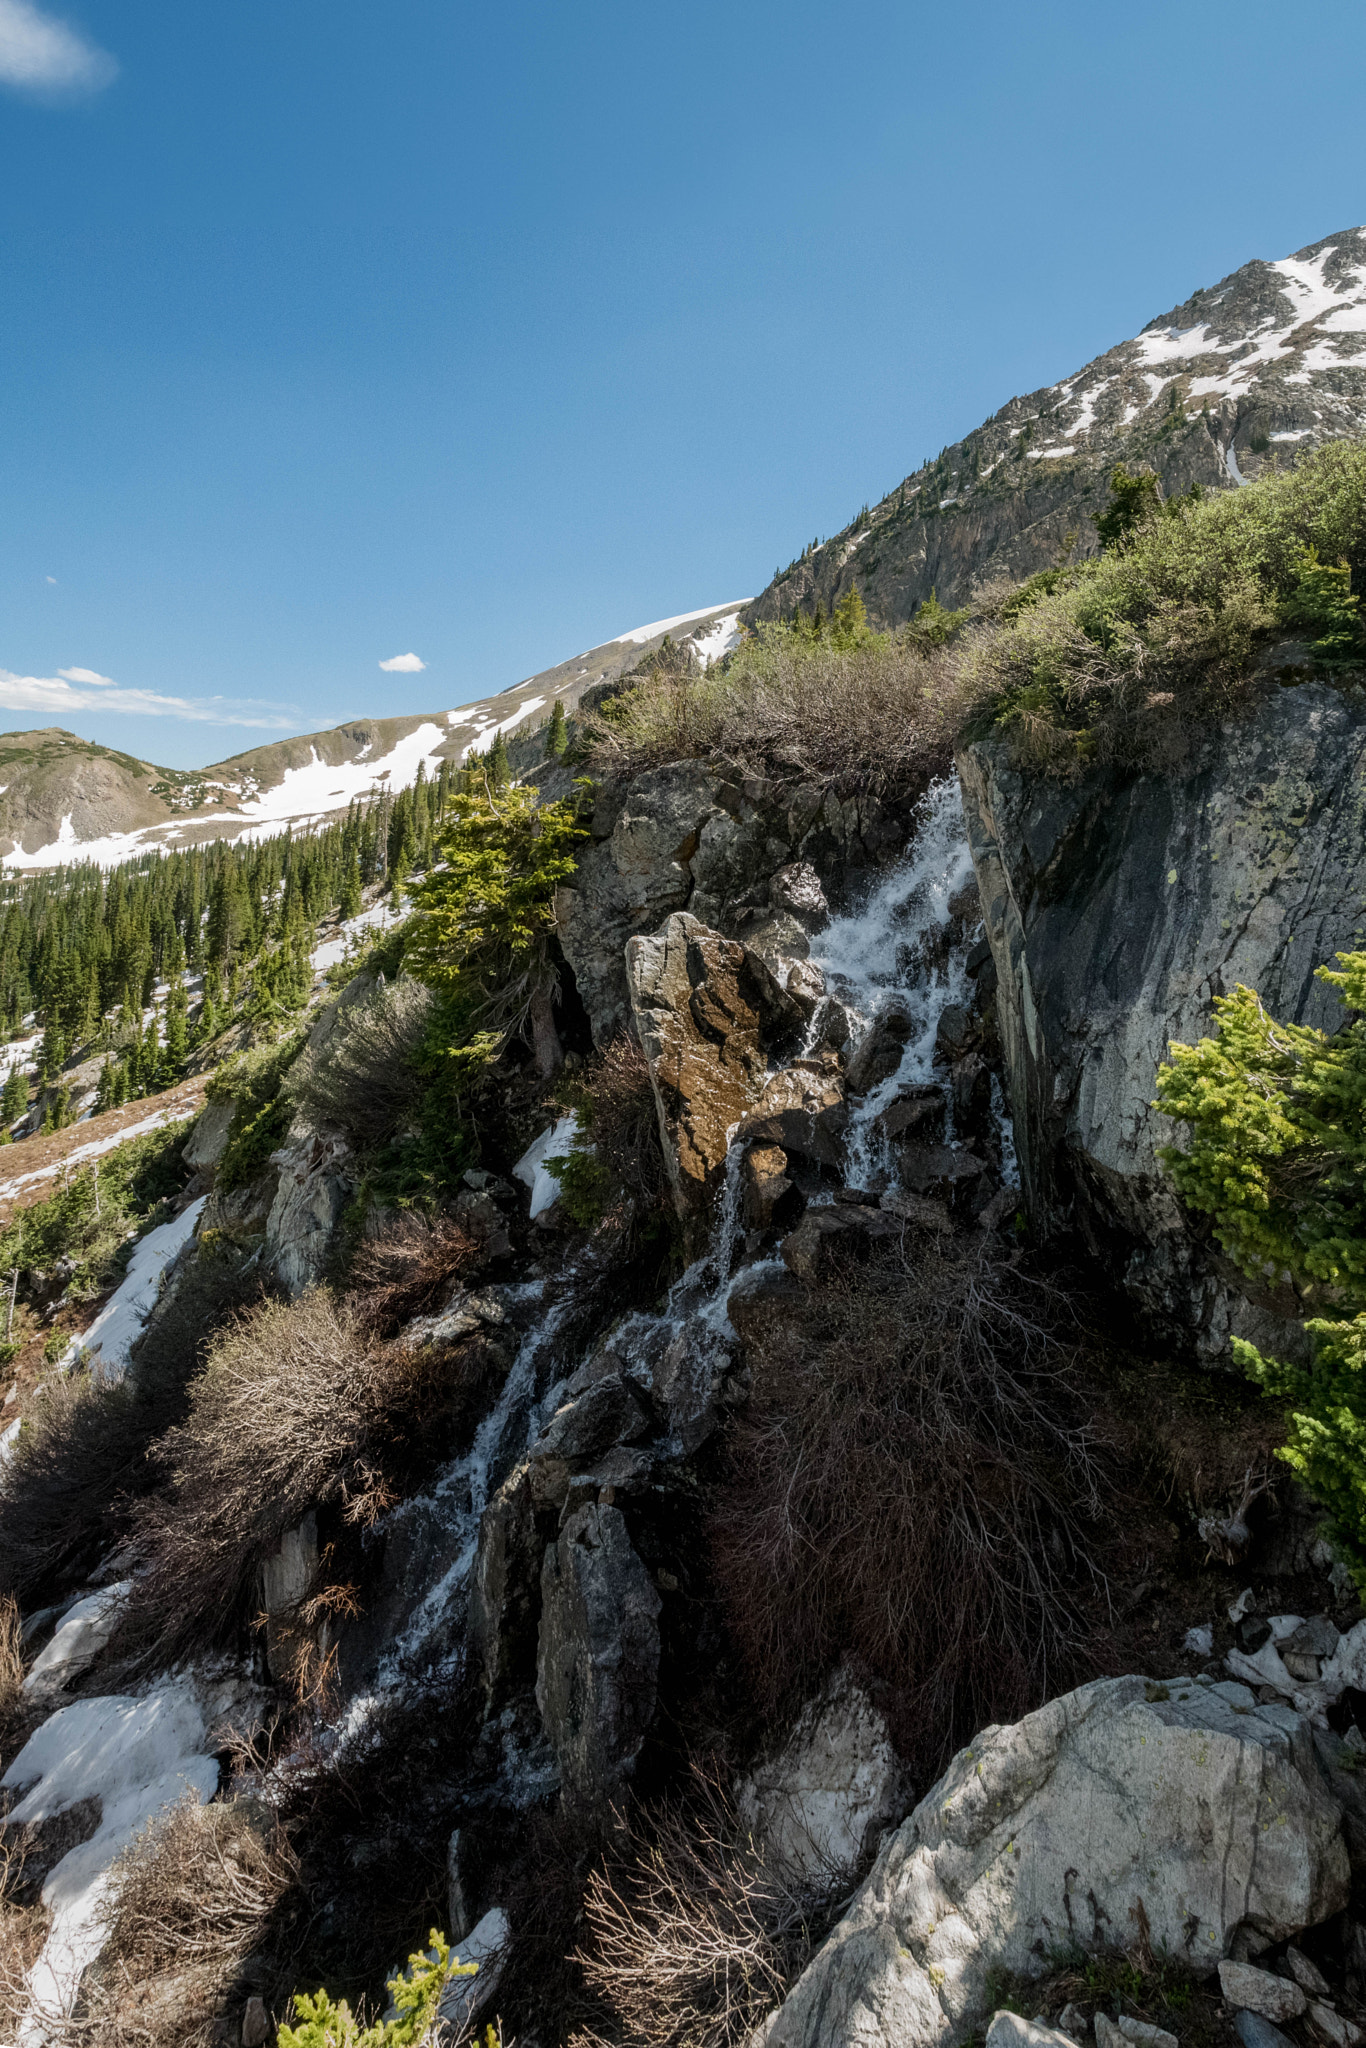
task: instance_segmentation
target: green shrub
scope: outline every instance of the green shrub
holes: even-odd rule
[[[377,987],[351,1004],[340,1016],[331,1037],[316,1051],[305,1050],[289,1076],[288,1093],[314,1127],[329,1125],[343,1131],[359,1150],[388,1141],[422,1092],[422,1080],[416,1063],[428,1031],[433,1007],[432,991],[410,975]]]
[[[136,1238],[157,1220],[161,1204],[180,1192],[189,1177],[180,1154],[190,1125],[182,1120],[128,1141],[76,1171],[46,1199],[17,1212],[0,1238],[0,1271],[49,1267],[60,1260],[70,1260],[75,1268],[70,1285],[77,1295],[98,1292],[125,1268]]]
[[[1218,1036],[1192,1047],[1172,1044],[1172,1064],[1159,1069],[1157,1109],[1189,1129],[1189,1149],[1166,1148],[1160,1153],[1185,1201],[1214,1217],[1215,1236],[1243,1272],[1260,1281],[1292,1284],[1306,1312],[1311,1354],[1307,1367],[1265,1359],[1250,1343],[1234,1338],[1236,1360],[1268,1393],[1291,1402],[1290,1440],[1278,1453],[1329,1511],[1336,1547],[1366,1594],[1366,1017],[1366,953],[1338,954],[1341,970],[1318,969],[1318,976],[1339,990],[1351,1014],[1335,1034],[1273,1021],[1254,992],[1242,986],[1213,1004]]]
[[[345,2000],[334,2005],[325,1990],[294,1996],[295,2024],[281,2023],[278,2034],[279,2048],[418,2048],[436,2037],[439,2026],[439,2006],[444,1991],[452,1979],[476,1975],[478,1964],[463,1964],[451,1956],[450,1945],[435,1928],[430,1933],[430,1953],[410,1954],[408,1972],[390,1979],[388,1985],[398,2017],[391,2021],[380,2020],[365,2027],[353,2016]],[[496,2038],[490,2027],[485,2038],[491,2048]]]
[[[246,1184],[263,1172],[273,1151],[285,1140],[293,1113],[293,1104],[285,1089],[285,1078],[303,1043],[303,1035],[297,1032],[279,1044],[239,1053],[222,1064],[209,1082],[207,1093],[210,1101],[233,1101],[236,1107],[225,1150],[217,1170],[217,1185],[227,1192]]]
[[[1346,568],[1325,566],[1366,563],[1366,443],[1335,442],[1321,448],[1290,472],[1269,475],[1244,489],[1162,505],[1162,515],[1136,522],[1109,551],[1066,572],[1053,587],[970,642],[963,660],[963,681],[975,707],[967,732],[976,738],[994,727],[1013,733],[1027,762],[1065,774],[1092,759],[1157,760],[1185,744],[1191,730],[1225,713],[1247,694],[1258,648],[1289,623],[1312,628],[1319,665],[1336,668],[1361,656]]]

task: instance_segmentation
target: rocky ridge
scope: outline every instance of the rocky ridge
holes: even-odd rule
[[[1156,470],[1167,496],[1199,485],[1208,490],[1232,489],[1332,438],[1359,435],[1366,426],[1366,228],[1330,235],[1277,262],[1256,259],[1172,309],[1059,383],[1012,400],[988,421],[903,481],[838,534],[794,561],[743,614],[748,622],[779,618],[821,603],[827,612],[856,585],[875,623],[891,627],[908,619],[933,590],[944,605],[962,605],[978,586],[996,577],[1014,580],[1095,550],[1095,517],[1105,508],[1109,475],[1116,463]]]

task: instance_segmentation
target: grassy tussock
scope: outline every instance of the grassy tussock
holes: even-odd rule
[[[594,773],[630,772],[672,760],[725,755],[758,772],[781,771],[845,790],[907,788],[947,769],[963,705],[959,673],[952,649],[926,646],[911,636],[871,635],[863,645],[840,649],[776,626],[762,626],[725,666],[701,672],[677,662],[657,661],[631,688],[582,720]]]
[[[168,1664],[228,1635],[249,1616],[257,1570],[285,1533],[316,1507],[332,1503],[348,1524],[368,1527],[395,1498],[403,1465],[420,1456],[437,1418],[447,1413],[459,1380],[446,1353],[381,1344],[353,1311],[322,1288],[292,1303],[268,1301],[236,1318],[216,1336],[203,1373],[193,1386],[188,1416],[162,1440],[163,1490],[138,1505],[133,1534],[145,1567],[135,1579],[119,1640],[143,1660]]]
[[[1075,1592],[1094,1577],[1087,1542],[1103,1503],[1097,1451],[1070,1388],[1067,1353],[1051,1333],[1056,1311],[1045,1290],[979,1245],[918,1243],[809,1290],[804,1306],[749,1349],[754,1393],[730,1434],[730,1478],[719,1488],[712,1515],[713,1553],[723,1604],[763,1713],[807,1694],[842,1654],[885,1685],[898,1743],[919,1774],[931,1776],[957,1744],[987,1722],[1010,1721],[1073,1681],[1088,1648]]]
[[[1000,609],[999,621],[965,640],[958,663],[964,702],[975,706],[968,728],[975,737],[994,726],[1012,732],[1027,763],[1053,773],[1073,773],[1093,759],[1160,765],[1178,759],[1194,734],[1247,700],[1258,651],[1278,630],[1315,635],[1306,611],[1305,552],[1313,548],[1324,564],[1366,563],[1366,444],[1337,442],[1320,449],[1294,469],[1148,519],[1122,545],[1063,574],[1035,579]]]

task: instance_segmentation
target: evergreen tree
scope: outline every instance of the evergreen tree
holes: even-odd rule
[[[562,759],[568,743],[568,732],[563,703],[558,698],[554,705],[546,736],[545,750],[547,759]]]
[[[341,917],[345,922],[353,919],[361,913],[363,903],[360,864],[357,852],[353,847],[347,862],[342,885],[339,907]]]
[[[29,1099],[29,1083],[27,1075],[16,1062],[10,1068],[5,1080],[3,1094],[0,1098],[0,1115],[5,1125],[11,1124],[26,1112]]]
[[[170,986],[165,1009],[165,1063],[168,1080],[174,1082],[183,1072],[188,1048],[188,1026],[186,993],[182,977],[178,973]]]
[[[494,791],[500,791],[508,785],[511,779],[511,768],[507,747],[503,734],[498,732],[488,756],[487,769],[488,782]]]
[[[1291,1403],[1289,1443],[1278,1453],[1330,1512],[1335,1546],[1366,1594],[1366,1014],[1366,953],[1342,953],[1339,970],[1317,969],[1318,977],[1338,989],[1350,1014],[1335,1034],[1273,1021],[1254,992],[1241,986],[1213,1003],[1219,1037],[1171,1047],[1172,1064],[1159,1070],[1157,1108],[1190,1130],[1189,1149],[1168,1148],[1161,1154],[1186,1202],[1213,1216],[1216,1238],[1240,1268],[1254,1278],[1287,1277],[1301,1298],[1311,1348],[1308,1366],[1267,1359],[1243,1339],[1232,1340],[1237,1362],[1269,1393]]]
[[[1157,517],[1162,503],[1160,484],[1156,475],[1150,471],[1131,473],[1123,463],[1118,463],[1112,472],[1110,482],[1111,495],[1108,507],[1096,520],[1097,534],[1103,550],[1118,547],[1135,529]]]

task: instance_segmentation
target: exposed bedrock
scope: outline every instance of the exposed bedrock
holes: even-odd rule
[[[1349,1893],[1349,1865],[1340,1810],[1319,1776],[1308,1724],[1288,1709],[1264,1706],[1242,1685],[1124,1678],[1096,1682],[1052,1701],[1014,1725],[987,1728],[963,1751],[888,1842],[845,1915],[759,2037],[772,2048],[920,2048],[962,2041],[992,2010],[994,1972],[1039,1975],[1051,1954],[1072,1939],[1122,1944],[1134,1938],[1141,1903],[1153,1947],[1211,1973],[1241,1935],[1278,1941],[1341,1910]]]
[[[1150,1316],[1209,1360],[1225,1359],[1230,1333],[1281,1349],[1296,1341],[1291,1302],[1250,1294],[1212,1245],[1207,1228],[1182,1212],[1155,1152],[1179,1133],[1152,1109],[1157,1071],[1171,1039],[1190,1043],[1209,1033],[1211,1000],[1240,983],[1256,988],[1275,1016],[1332,1030],[1342,1019],[1340,1003],[1313,971],[1366,936],[1366,700],[1322,683],[1273,689],[1248,717],[1224,723],[1178,771],[1137,774],[1096,768],[1066,786],[1015,767],[1005,738],[970,744],[959,760],[970,841],[999,988],[998,1011],[1022,1176],[1037,1226],[1048,1236],[1077,1228]]]

